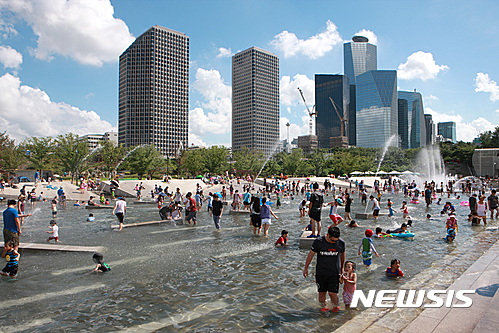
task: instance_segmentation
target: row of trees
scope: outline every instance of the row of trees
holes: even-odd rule
[[[59,174],[67,173],[73,177],[83,174],[105,175],[111,178],[116,170],[127,170],[132,173],[151,176],[165,173],[183,176],[195,176],[206,173],[221,174],[228,170],[243,170],[256,174],[261,171],[263,175],[274,175],[282,173],[288,175],[315,175],[322,176],[330,174],[342,175],[357,171],[376,171],[382,154],[382,149],[356,147],[327,150],[317,149],[311,154],[304,154],[301,149],[294,150],[289,154],[281,152],[267,158],[260,152],[253,152],[245,148],[231,154],[226,147],[220,146],[182,151],[180,155],[173,159],[166,159],[152,146],[143,146],[126,148],[114,145],[106,140],[94,151],[90,151],[86,142],[77,135],[70,133],[53,137],[31,137],[18,144],[5,133],[0,133],[0,170],[10,170],[30,168],[44,170],[50,169]],[[380,170],[389,171],[393,170],[402,171],[414,168],[420,149],[403,150],[396,147],[389,147]],[[444,142],[439,145],[444,161],[455,161],[470,164],[476,144],[461,142]],[[483,132],[480,137],[484,148],[499,148],[499,126],[493,131]]]

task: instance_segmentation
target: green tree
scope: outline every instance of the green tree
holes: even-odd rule
[[[54,153],[54,147],[55,140],[51,137],[30,137],[21,143],[20,147],[26,154],[26,156],[30,163],[33,168],[40,170],[40,175],[42,170],[49,166],[51,163],[52,156]]]
[[[241,150],[233,152],[234,166],[235,170],[249,170],[255,173],[259,172],[265,161],[263,152],[259,151],[250,151],[247,147],[243,147]]]
[[[203,150],[202,156],[204,163],[204,169],[211,174],[220,174],[228,168],[228,161],[227,157],[228,151],[224,146],[214,146]]]
[[[115,145],[110,141],[104,141],[101,143],[101,147],[96,153],[96,157],[103,162],[100,162],[104,170],[108,172],[109,177],[111,178],[115,175],[112,174],[120,161],[122,160],[125,155],[125,148],[121,145]]]
[[[308,161],[310,165],[314,170],[316,176],[323,176],[325,175],[325,171],[330,161],[330,154],[328,154],[326,149],[322,149],[316,148],[312,154],[310,154]]]
[[[126,160],[125,160],[129,169],[132,173],[136,173],[141,176],[148,175],[152,178],[154,173],[159,171],[165,167],[165,162],[162,156],[156,149],[153,145],[148,145],[146,146],[142,146],[136,149],[131,153]]]
[[[496,127],[494,131],[487,131],[480,134],[480,138],[482,145],[483,148],[499,148],[499,126],[497,127]]]
[[[294,149],[291,154],[285,155],[283,157],[283,170],[284,174],[289,175],[294,175],[298,174],[302,171],[304,166],[304,162],[302,161],[303,153],[302,149]]]
[[[204,155],[207,148],[202,148],[194,150],[184,151],[182,158],[183,164],[183,168],[194,177],[201,173],[205,171],[204,159]]]
[[[6,170],[17,169],[25,160],[25,156],[23,152],[19,147],[15,145],[15,140],[10,138],[5,132],[0,133],[0,169]]]
[[[77,134],[68,133],[63,135],[59,135],[55,140],[56,146],[54,150],[54,155],[57,161],[56,163],[61,167],[63,171],[71,173],[72,181],[77,180],[80,174],[88,169],[88,163],[86,163],[89,157],[89,150],[87,140],[81,140]]]

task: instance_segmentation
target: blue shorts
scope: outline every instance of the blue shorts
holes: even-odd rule
[[[364,265],[367,265],[368,266],[372,264],[372,259],[366,259],[368,260],[364,259],[363,261]]]

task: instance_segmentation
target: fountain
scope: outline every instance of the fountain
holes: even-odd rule
[[[257,174],[256,178],[255,176],[255,181],[258,178],[262,171],[265,166],[272,156],[274,155],[275,151],[279,145],[279,142],[276,142],[271,152],[268,156],[266,160]]]
[[[125,155],[117,165],[114,170],[114,173],[116,173],[119,167],[126,159],[129,155],[137,149],[146,145],[143,144],[141,145],[139,145],[135,147]]]
[[[439,146],[437,145],[433,145],[422,148],[418,155],[417,159],[417,163],[415,169],[420,175],[415,177],[416,182],[419,186],[423,186],[425,181],[429,182],[434,181],[438,187],[442,181],[445,185],[449,179],[446,175],[445,171],[444,162],[441,156]]]

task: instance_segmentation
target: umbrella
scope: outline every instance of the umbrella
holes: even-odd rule
[[[359,171],[355,171],[353,172],[349,173],[352,175],[362,174],[363,173]]]
[[[202,179],[203,177],[203,175],[199,175],[194,178],[196,179]]]
[[[378,174],[383,174],[383,175],[387,174],[387,172],[381,171],[379,171]]]
[[[412,172],[407,170],[401,173],[402,174],[408,174],[412,175],[414,173]]]
[[[399,172],[394,170],[388,173],[392,175],[398,175],[402,173]]]
[[[374,172],[368,171],[366,171],[365,174],[369,174],[370,175],[374,174]]]

